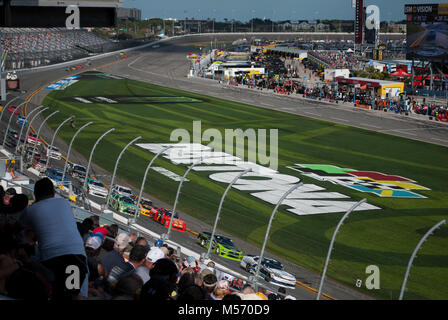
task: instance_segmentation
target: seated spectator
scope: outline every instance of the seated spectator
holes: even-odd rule
[[[92,233],[98,233],[102,234],[104,238],[109,234],[109,230],[105,227],[99,226],[101,227],[97,227],[93,229]]]
[[[130,251],[129,261],[124,264],[116,265],[118,266],[113,267],[107,278],[108,281],[112,286],[116,284],[121,278],[130,274],[135,273],[135,270],[143,264],[147,255],[149,248],[144,246],[137,245]]]
[[[153,269],[155,263],[159,260],[164,258],[164,256],[163,251],[159,248],[155,247],[148,251],[144,263],[136,269],[136,274],[141,277],[142,280],[144,284],[148,281],[150,280],[150,273],[151,269]]]
[[[87,296],[87,284],[86,277],[88,272],[87,265],[87,261],[84,248],[84,243],[78,231],[71,207],[70,202],[62,198],[56,198],[53,184],[51,180],[46,177],[36,182],[34,189],[35,203],[26,209],[20,220],[23,225],[32,229],[36,235],[40,260],[42,264],[53,272],[55,277],[52,296],[53,299],[72,299],[77,297],[80,293],[81,285],[83,285],[83,296]],[[68,266],[77,266],[79,273],[79,279],[72,288],[67,288],[66,281],[70,275],[65,274]]]
[[[93,221],[93,224],[92,229],[99,227],[99,216],[95,215],[93,215],[89,218]]]
[[[200,301],[205,300],[205,296],[206,294],[203,288],[195,284],[191,284],[193,285],[190,285],[180,292],[177,298],[177,301],[181,302],[188,301]]]
[[[177,294],[175,290],[178,278],[177,276],[178,270],[174,262],[169,259],[164,258],[157,261],[153,269],[151,270],[150,275],[151,279],[147,283],[143,285],[141,292],[140,299],[143,301],[172,300]]]
[[[214,291],[218,281],[216,275],[212,274],[209,274],[205,275],[202,282],[203,282],[203,287],[206,293],[206,300],[213,300],[211,296],[211,295]]]
[[[133,273],[122,277],[117,283],[112,292],[112,300],[136,300],[137,296],[141,289],[143,285],[143,281],[137,274]]]
[[[241,300],[263,300],[260,296],[256,294],[255,290],[248,284],[244,286],[242,291],[241,292],[241,293],[236,294],[240,296]]]
[[[80,234],[83,239],[83,241],[86,241],[89,236],[90,232],[91,229],[92,231],[93,222],[91,218],[90,217],[83,219],[82,223],[78,222],[77,223],[77,227]]]
[[[213,300],[221,300],[223,299],[225,295],[229,294],[229,284],[227,280],[223,280],[219,281],[214,290],[212,294],[210,295]]]
[[[4,205],[9,206],[10,199],[17,194],[15,189],[13,188],[8,188],[5,193],[3,200]]]
[[[160,248],[164,254],[165,258],[168,258],[168,254],[169,252],[167,247],[165,246],[161,246]]]
[[[107,255],[114,250],[114,248],[115,242],[113,238],[107,237],[106,237],[100,250],[100,252],[98,258],[99,261],[102,261],[106,255]]]
[[[136,245],[149,246],[149,244],[147,240],[143,237],[138,237],[136,240]]]
[[[7,220],[12,220],[12,222],[16,222],[20,220],[20,218],[28,204],[29,201],[27,196],[23,194],[16,194],[10,199],[9,208],[9,212],[7,215]]]
[[[115,239],[113,250],[107,254],[104,258],[100,260],[106,271],[109,275],[113,267],[121,265],[122,267],[125,263],[125,261],[122,255],[123,255],[124,251],[128,245],[129,241],[129,236],[124,233],[120,233]]]
[[[278,291],[278,295],[277,295],[279,300],[284,300],[284,299],[286,295],[286,289],[282,287],[279,287]]]
[[[113,238],[117,238],[116,237],[118,234],[119,228],[117,224],[113,224],[109,226],[106,226],[106,228],[109,232],[109,236]]]
[[[101,233],[96,233],[88,237],[85,244],[85,248],[87,259],[89,271],[89,282],[95,281],[101,277],[106,279],[107,275],[105,269],[97,259],[103,242],[103,237]]]

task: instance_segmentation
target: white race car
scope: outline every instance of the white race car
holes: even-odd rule
[[[108,191],[104,185],[101,181],[90,178],[88,178],[87,183],[87,185],[88,193],[94,196],[105,198],[107,197]]]
[[[260,269],[260,276],[269,282],[278,286],[293,289],[295,289],[296,285],[296,277],[283,270],[283,266],[282,263],[274,259],[267,258],[263,258],[263,262]],[[248,256],[244,256],[239,265],[248,272],[252,274],[255,274],[257,266],[259,260],[259,256],[246,255]]]
[[[53,146],[52,146],[50,150],[50,146],[45,146],[44,144],[44,152],[48,158],[49,157],[53,159],[60,160],[61,160],[62,156],[61,152],[60,151],[57,147]]]
[[[111,192],[114,193],[114,192],[119,194],[123,196],[127,196],[128,197],[133,198],[134,195],[131,189],[124,186],[118,185],[114,185],[112,188]]]

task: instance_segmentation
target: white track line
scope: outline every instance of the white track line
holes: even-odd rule
[[[382,129],[382,127],[377,126],[369,124],[363,123],[361,125],[374,128],[378,129]]]
[[[330,118],[330,119],[338,121],[340,121],[348,123],[351,121],[348,120],[339,118],[331,117]]]

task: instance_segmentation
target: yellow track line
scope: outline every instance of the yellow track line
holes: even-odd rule
[[[34,96],[48,86],[56,82],[66,78],[69,77],[66,75],[56,80],[50,82],[42,86],[36,90],[31,93],[27,98],[26,101],[30,101]],[[106,67],[113,64],[124,61],[122,60],[116,60],[118,61],[114,61],[98,66],[94,67],[81,71],[75,73],[68,76],[73,76],[97,69]],[[26,116],[27,112],[28,103],[29,102],[25,103],[24,108],[23,115]],[[37,133],[31,124],[30,128],[31,132],[36,133]],[[48,145],[48,141],[47,143],[42,137],[41,141],[46,145]],[[65,160],[66,159],[62,154],[61,158]],[[36,138],[39,139],[39,137]],[[71,161],[68,162],[71,163]]]

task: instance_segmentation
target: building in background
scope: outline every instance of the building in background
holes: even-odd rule
[[[140,9],[132,8],[118,8],[117,11],[117,18],[120,20],[129,20],[140,21],[141,19],[141,11]]]

